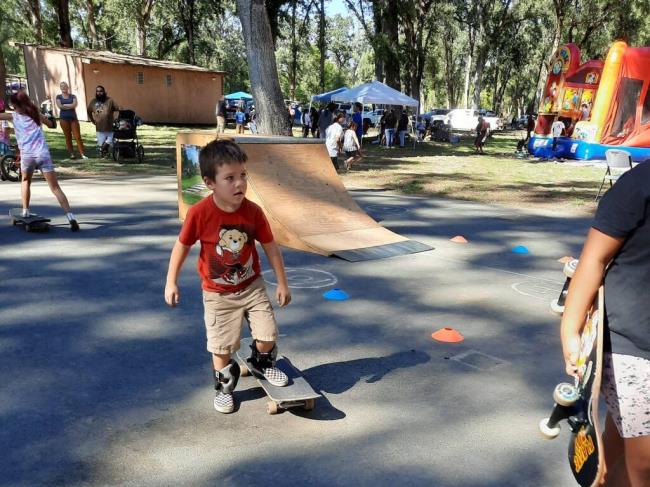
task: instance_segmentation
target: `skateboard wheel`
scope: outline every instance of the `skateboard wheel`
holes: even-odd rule
[[[240,365],[240,376],[244,377],[252,375],[249,369],[245,366]]]
[[[12,225],[15,226],[17,225],[17,221],[14,219],[12,219]]]
[[[313,410],[315,406],[315,399],[309,399],[305,401],[304,410],[309,411]]]
[[[277,414],[279,409],[277,404],[273,401],[268,401],[266,404],[267,411],[269,415],[273,415]]]
[[[570,406],[575,403],[579,396],[578,389],[572,384],[564,382],[566,383],[561,383],[556,386],[553,393],[553,398],[556,403],[562,406]]]
[[[559,300],[555,299],[551,301],[550,306],[551,310],[555,313],[559,315],[562,315],[564,311],[565,307],[558,304],[558,301]]]
[[[569,279],[573,277],[579,261],[577,258],[565,263],[563,270],[564,275]]]
[[[554,439],[559,435],[560,431],[560,427],[559,425],[554,428],[548,427],[548,422],[550,418],[545,418],[539,422],[539,428],[540,432],[544,438],[549,439]]]
[[[31,232],[32,228],[30,224],[28,223],[26,224],[25,225],[25,229],[27,232]]]

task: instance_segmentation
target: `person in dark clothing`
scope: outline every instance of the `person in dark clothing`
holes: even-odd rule
[[[386,145],[389,149],[393,147],[394,140],[395,130],[397,123],[397,118],[393,109],[392,109],[384,117],[385,121],[385,125]]]
[[[526,139],[524,140],[528,141],[530,138],[535,129],[535,120],[532,115],[533,114],[528,114],[526,127],[527,133]]]
[[[605,300],[604,341],[601,393],[607,407],[603,443],[607,474],[606,485],[649,486],[650,475],[650,307],[644,298],[650,267],[650,165],[642,163],[621,176],[601,200],[584,245],[577,268],[570,284],[561,325],[561,339],[566,371],[569,376],[576,376],[579,369],[580,336],[588,309],[603,283]]]
[[[312,106],[310,110],[311,127],[311,131],[312,137],[316,138],[319,137],[318,132],[319,113],[318,112],[315,107]]]
[[[403,110],[400,116],[398,123],[397,130],[399,135],[400,147],[403,148],[405,147],[405,137],[408,130],[409,122],[408,116],[406,110]]]
[[[475,144],[475,150],[477,153],[484,154],[483,148],[488,136],[489,132],[489,126],[488,122],[483,119],[483,117],[478,117],[478,123],[476,127],[476,136],[474,146]]]

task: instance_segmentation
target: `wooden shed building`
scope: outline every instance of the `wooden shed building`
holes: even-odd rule
[[[30,96],[39,103],[49,98],[53,101],[60,92],[60,81],[68,82],[71,92],[77,96],[78,102],[77,113],[79,120],[88,121],[86,107],[94,97],[96,85],[102,85],[120,108],[131,109],[147,123],[204,124],[215,123],[215,105],[223,95],[225,73],[182,63],[158,60],[104,51],[85,50],[22,44]]]

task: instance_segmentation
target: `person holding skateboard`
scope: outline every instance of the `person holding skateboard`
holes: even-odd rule
[[[601,200],[569,288],[561,328],[561,338],[567,373],[573,376],[577,374],[576,361],[580,344],[580,333],[587,312],[603,280],[605,289],[605,342],[603,358],[603,373],[601,389],[607,405],[607,413],[604,436],[604,449],[606,470],[606,485],[628,485],[632,487],[650,487],[650,309],[644,296],[650,277],[650,165],[641,164],[623,175]]]
[[[73,231],[79,231],[79,226],[71,209],[67,198],[58,183],[50,153],[41,125],[42,123],[54,129],[54,121],[42,115],[26,93],[23,90],[11,95],[10,101],[15,110],[14,114],[0,113],[0,121],[7,120],[12,122],[16,139],[20,150],[22,179],[21,189],[22,203],[22,217],[30,216],[29,207],[31,196],[31,184],[33,175],[36,168],[41,171],[51,190],[64,211]]]
[[[281,253],[261,208],[246,198],[247,182],[246,166],[247,156],[240,146],[230,139],[213,140],[200,151],[199,160],[201,175],[212,194],[190,208],[183,226],[171,253],[164,294],[166,303],[173,308],[179,303],[180,294],[177,282],[179,273],[192,245],[198,240],[201,246],[197,269],[202,282],[205,324],[207,335],[207,349],[212,355],[216,393],[213,407],[221,413],[231,413],[234,409],[233,393],[240,374],[239,364],[230,356],[240,348],[241,329],[245,318],[249,321],[252,337],[250,362],[257,373],[276,386],[287,386],[288,376],[275,366],[278,330],[273,311],[260,270],[260,261],[255,246],[255,240],[260,242],[276,275],[278,283],[275,296],[280,307],[287,305],[291,300]]]

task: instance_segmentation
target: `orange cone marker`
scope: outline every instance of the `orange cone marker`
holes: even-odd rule
[[[434,340],[442,342],[451,343],[456,343],[461,342],[465,339],[462,334],[456,330],[450,327],[445,327],[435,332],[431,335]]]
[[[468,240],[464,237],[460,235],[458,235],[450,239],[451,242],[458,243],[468,243]]]

